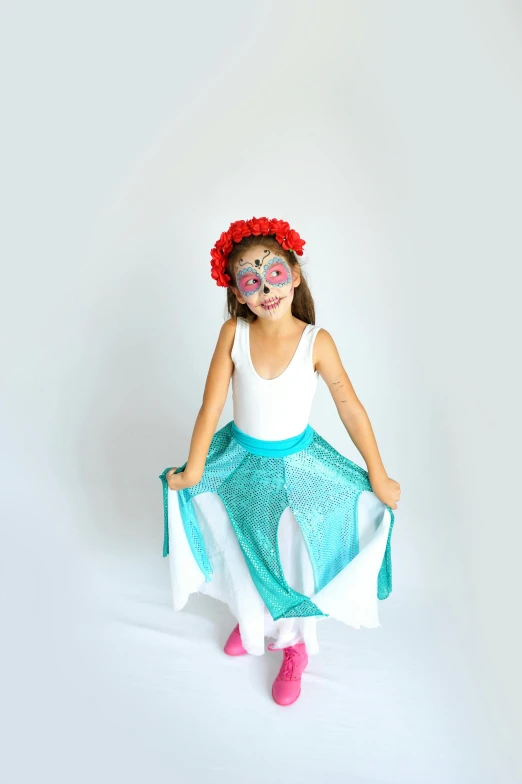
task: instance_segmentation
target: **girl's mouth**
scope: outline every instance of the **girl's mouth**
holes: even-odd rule
[[[260,305],[266,310],[274,310],[279,305],[280,299],[274,299]]]

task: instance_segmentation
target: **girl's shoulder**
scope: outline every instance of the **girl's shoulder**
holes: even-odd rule
[[[219,332],[217,344],[220,350],[230,354],[234,342],[236,331],[236,318],[232,317],[224,321]]]
[[[232,336],[233,337],[235,333],[238,319],[235,317],[231,317],[226,319],[222,325],[220,331],[221,335],[228,336],[228,337]]]
[[[236,333],[237,329],[242,327],[247,324],[247,320],[240,316],[235,317],[230,317],[225,320],[221,328],[222,333],[230,335],[233,337]]]
[[[314,365],[321,363],[334,363],[339,361],[339,352],[335,342],[330,332],[324,328],[317,327],[314,343]]]
[[[315,342],[318,346],[330,346],[335,345],[332,335],[323,327],[314,324],[314,329],[317,333],[316,337]]]
[[[229,328],[235,328],[236,324],[241,318],[242,317],[236,317],[232,316],[225,320],[223,326],[227,326]]]
[[[237,343],[236,338],[242,329],[248,326],[248,321],[240,316],[227,318],[222,325],[220,332],[220,338],[226,346],[230,355],[232,356],[234,347]]]

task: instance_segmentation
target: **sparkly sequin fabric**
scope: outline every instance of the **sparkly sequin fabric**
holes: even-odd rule
[[[305,434],[307,445],[291,454],[276,457],[256,454],[234,437],[234,424],[232,420],[214,434],[209,450],[202,479],[197,485],[177,492],[182,522],[191,551],[206,581],[211,581],[213,570],[192,501],[195,496],[209,492],[217,493],[222,501],[234,530],[255,586],[274,620],[326,615],[310,597],[296,591],[286,581],[279,555],[278,528],[282,513],[289,506],[302,532],[312,564],[316,594],[329,584],[359,553],[358,500],[362,492],[371,490],[367,471],[341,454],[309,426]],[[391,520],[383,559],[376,580],[375,590],[379,599],[385,599],[392,591],[391,536],[394,519],[393,511],[387,507]],[[163,484],[164,518],[164,557],[169,553],[168,504],[167,468],[160,476]],[[184,470],[186,464],[177,468],[176,474]]]

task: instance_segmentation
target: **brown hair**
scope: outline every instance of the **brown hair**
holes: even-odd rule
[[[239,302],[230,286],[238,288],[234,268],[235,261],[247,250],[255,246],[262,245],[285,259],[293,271],[297,267],[300,272],[300,283],[294,290],[294,296],[291,306],[291,311],[293,316],[309,324],[315,324],[315,308],[312,296],[303,272],[303,268],[292,251],[285,250],[272,235],[260,236],[251,235],[244,238],[234,246],[228,257],[226,268],[226,273],[230,276],[231,280],[227,289],[227,309],[230,316],[235,317],[240,316],[250,322],[258,318],[247,305]]]

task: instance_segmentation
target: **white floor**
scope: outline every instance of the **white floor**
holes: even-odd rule
[[[354,630],[332,619],[319,626],[320,653],[312,657],[303,679],[301,699],[285,709],[272,702],[270,691],[282,654],[228,658],[221,650],[234,621],[225,605],[208,596],[193,595],[182,612],[172,611],[166,559],[156,564],[160,579],[149,582],[120,570],[118,592],[113,564],[110,576],[99,563],[95,580],[98,600],[106,598],[84,629],[83,651],[92,650],[89,689],[86,684],[86,711],[96,715],[86,739],[83,771],[88,782],[101,761],[105,767],[95,781],[174,781],[178,784],[198,782],[305,782],[324,781],[355,784],[488,783],[495,779],[512,783],[491,738],[489,723],[458,627],[440,619],[434,609],[402,602],[391,596],[380,604],[381,628]]]
[[[74,508],[64,508],[58,532],[58,517],[43,516],[28,538],[26,528],[14,522],[10,529],[13,557],[4,559],[2,600],[3,645],[0,649],[2,752],[0,759],[0,784],[141,784],[145,782],[281,784],[324,781],[334,784],[515,784],[490,715],[485,706],[481,689],[484,677],[464,635],[464,617],[455,605],[454,621],[448,621],[448,611],[414,599],[401,578],[401,547],[396,548],[397,569],[393,593],[379,605],[381,627],[356,630],[330,618],[318,625],[320,651],[312,657],[303,678],[302,695],[294,705],[284,708],[271,701],[271,683],[279,668],[281,652],[230,659],[221,649],[234,622],[226,606],[209,596],[193,595],[182,612],[173,612],[168,559],[161,557],[161,526],[153,523],[132,546],[122,533],[110,532],[108,517],[87,548],[73,531]],[[15,492],[24,520],[30,520],[36,496],[44,509],[51,487],[43,482],[22,500]]]

